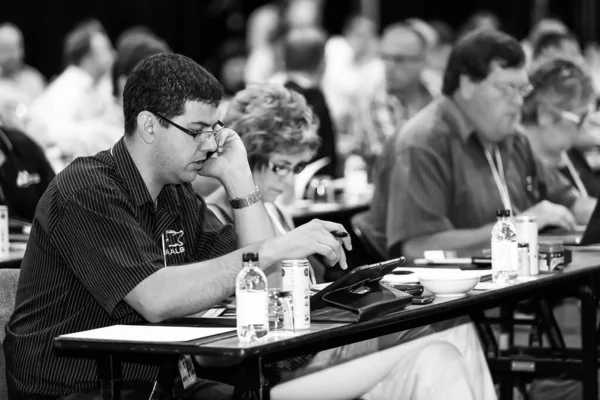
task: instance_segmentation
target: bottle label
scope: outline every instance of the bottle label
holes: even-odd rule
[[[268,324],[268,291],[242,291],[237,293],[236,294],[236,307],[237,325],[239,326],[254,325]]]
[[[518,270],[518,245],[516,241],[495,241],[491,243],[492,261],[492,270]]]

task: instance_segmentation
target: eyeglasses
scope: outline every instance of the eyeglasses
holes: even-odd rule
[[[196,137],[200,137],[200,142],[202,143],[207,141],[214,137],[218,136],[222,132],[225,127],[224,123],[219,120],[214,124],[212,129],[204,129],[198,130],[188,129],[181,126],[172,121],[158,113],[154,113],[154,114],[167,122],[190,136],[191,136],[195,141]]]
[[[512,97],[516,94],[524,98],[530,94],[533,90],[533,86],[530,84],[521,85],[503,84],[498,83],[494,81],[493,86],[500,90],[506,97]]]
[[[555,109],[555,110],[561,118],[574,124],[577,128],[578,129],[580,129],[584,123],[587,117],[589,112],[587,111],[580,115],[570,111],[558,109]]]
[[[283,177],[287,176],[291,171],[294,174],[298,174],[304,170],[306,166],[306,163],[301,163],[297,165],[292,168],[276,164],[268,160],[267,167],[277,175]]]

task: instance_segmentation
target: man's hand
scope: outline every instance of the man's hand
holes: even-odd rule
[[[286,259],[302,259],[313,254],[319,254],[325,257],[331,266],[339,262],[342,269],[347,269],[346,256],[343,247],[350,251],[352,247],[349,235],[341,238],[335,237],[331,232],[342,232],[347,233],[344,227],[339,224],[315,219],[283,235],[265,241],[261,250],[261,258],[266,254],[266,259],[272,262],[280,261]]]
[[[520,214],[524,215],[536,217],[538,229],[542,229],[549,226],[555,226],[562,227],[568,230],[574,230],[577,224],[574,216],[569,209],[561,205],[555,204],[545,200],[544,200]]]
[[[249,168],[247,157],[247,153],[242,141],[236,132],[228,128],[224,128],[214,140],[216,144],[216,150],[213,156],[206,159],[201,170],[199,171],[199,175],[217,178],[222,182],[230,174],[240,171],[246,172]]]

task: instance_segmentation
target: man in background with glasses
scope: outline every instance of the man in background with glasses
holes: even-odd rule
[[[329,232],[344,230],[343,226],[325,221],[313,221],[276,238],[253,178],[244,146],[238,135],[218,121],[218,106],[224,91],[215,78],[186,56],[164,53],[149,57],[136,66],[127,81],[123,95],[125,134],[112,148],[90,157],[78,158],[53,180],[39,203],[22,265],[15,310],[7,326],[4,344],[10,400],[54,399],[71,400],[100,398],[94,359],[58,357],[51,346],[57,335],[119,324],[136,324],[192,315],[209,308],[232,294],[236,277],[242,266],[242,252],[258,252],[262,269],[284,259],[301,259],[316,253],[323,255],[329,263],[347,267],[343,246],[351,247],[349,238],[338,239]],[[222,225],[189,185],[199,174],[214,177],[224,185],[236,224]],[[147,398],[157,375],[157,366],[135,363],[123,363],[123,398]],[[225,399],[231,396],[232,388],[212,382],[203,381],[195,398]]]
[[[401,133],[393,137],[377,167],[375,182],[376,187],[371,210],[374,223],[374,235],[391,256],[402,254],[411,259],[422,258],[424,250],[472,250],[488,247],[496,209],[510,209],[513,215],[522,214],[537,217],[538,227],[559,226],[569,229],[588,221],[596,201],[579,198],[569,183],[559,173],[536,161],[526,136],[517,133],[523,100],[532,90],[525,67],[525,55],[521,46],[514,38],[496,30],[480,30],[468,34],[459,40],[452,52],[445,72],[442,96],[409,121]]]

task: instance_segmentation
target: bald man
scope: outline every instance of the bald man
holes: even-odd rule
[[[41,73],[35,69],[29,66],[24,64],[24,42],[22,33],[19,28],[12,24],[7,23],[0,25],[0,84],[1,92],[0,96],[3,98],[7,95],[18,99],[21,103],[28,104],[43,91],[46,84],[45,80]]]
[[[397,23],[389,26],[384,30],[380,45],[380,56],[382,63],[384,82],[380,89],[371,96],[366,96],[359,102],[352,129],[359,147],[357,151],[362,155],[370,166],[382,151],[386,139],[401,129],[404,122],[413,116],[428,104],[439,92],[439,88],[426,82],[422,78],[422,74],[426,66],[426,53],[428,49],[428,42],[418,29],[408,23]]]

